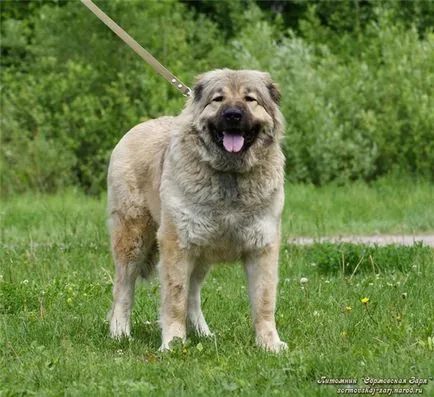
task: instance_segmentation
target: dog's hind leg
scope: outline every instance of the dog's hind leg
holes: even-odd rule
[[[116,267],[116,273],[113,291],[113,304],[110,316],[110,333],[113,338],[130,337],[130,317],[133,304],[134,292],[136,279],[140,275],[144,277],[149,276],[153,262],[152,258],[155,248],[155,231],[156,227],[149,213],[142,214],[133,218],[127,218],[114,212],[112,215],[111,236],[111,240],[113,255]]]
[[[188,298],[188,318],[192,326],[196,333],[202,336],[213,336],[204,317],[201,307],[201,301],[200,292],[202,284],[211,266],[207,264],[197,264],[193,271],[190,278],[190,282]]]

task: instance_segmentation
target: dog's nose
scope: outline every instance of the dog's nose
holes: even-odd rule
[[[241,120],[242,116],[242,112],[240,109],[236,108],[229,108],[225,110],[224,109],[223,116],[227,122],[238,122]]]

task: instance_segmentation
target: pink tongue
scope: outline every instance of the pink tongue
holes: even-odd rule
[[[223,132],[223,144],[225,149],[229,152],[238,152],[242,149],[244,142],[244,137],[240,135]]]

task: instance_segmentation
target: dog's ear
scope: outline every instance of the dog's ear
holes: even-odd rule
[[[202,82],[198,81],[194,87],[193,90],[193,98],[195,102],[201,101],[200,100],[202,96],[204,85]]]
[[[276,83],[272,82],[267,85],[267,87],[268,89],[271,97],[276,104],[278,105],[280,104],[281,96],[280,90],[278,85]]]
[[[265,84],[273,101],[278,105],[280,104],[281,96],[280,89],[277,83],[273,82],[272,78],[271,77],[268,73],[263,73],[263,76]]]
[[[197,76],[196,75],[195,82],[192,92],[193,90],[193,100],[196,102],[200,101],[202,97],[204,88],[205,87],[204,74],[201,74]]]

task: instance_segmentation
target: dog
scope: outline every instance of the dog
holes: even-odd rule
[[[275,308],[280,238],[280,220],[284,202],[284,158],[280,143],[284,129],[284,120],[279,108],[280,92],[269,74],[261,71],[218,69],[199,76],[183,111],[177,117],[163,117],[145,122],[134,127],[121,139],[112,153],[108,173],[108,204],[112,252],[116,268],[112,309],[110,313],[110,333],[113,338],[130,337],[130,321],[136,277],[148,278],[158,263],[161,286],[161,304],[162,350],[169,349],[170,342],[176,338],[186,339],[186,326],[187,320],[199,335],[212,336],[201,309],[200,294],[201,286],[211,266],[223,262],[243,262],[247,276],[256,344],[272,353],[287,349],[287,344],[280,340],[275,323]]]

